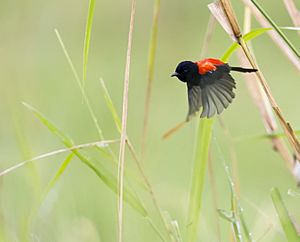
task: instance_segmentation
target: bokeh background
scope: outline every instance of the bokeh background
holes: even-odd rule
[[[82,54],[88,1],[75,0],[71,1],[1,0],[0,5],[0,118],[0,166],[2,170],[31,157],[64,147],[59,140],[50,132],[22,105],[23,101],[32,105],[42,112],[78,144],[91,142],[99,139],[81,94],[53,30],[58,28],[78,72],[82,74]],[[180,60],[198,60],[209,17],[207,6],[210,1],[194,1],[166,0],[161,2],[155,71],[150,113],[149,132],[143,166],[156,194],[161,207],[175,219],[184,233],[193,158],[197,120],[194,120],[168,140],[162,140],[162,134],[184,118],[187,112],[186,88],[182,83],[168,77]],[[115,241],[117,232],[117,196],[101,182],[96,175],[77,159],[73,160],[55,186],[50,192],[34,217],[30,218],[42,193],[67,155],[63,154],[34,162],[0,178],[0,241],[73,241]],[[237,81],[236,97],[232,105],[222,114],[222,118],[232,137],[238,162],[241,200],[245,218],[254,238],[258,239],[266,233],[260,241],[284,241],[285,239],[270,197],[270,188],[278,187],[293,218],[300,221],[299,198],[287,195],[289,189],[297,189],[295,182],[282,159],[273,151],[269,140],[256,138],[265,133],[259,113],[250,97],[242,75],[234,74]],[[117,139],[119,135],[104,100],[99,78],[103,78],[120,115],[122,103],[123,82],[130,10],[130,1],[111,1],[97,0],[93,26],[87,76],[86,89],[106,139]],[[141,143],[147,73],[148,50],[153,6],[153,1],[137,1],[136,22],[134,33],[129,98],[128,134],[139,154]],[[284,114],[295,128],[300,128],[299,102],[298,98],[300,88],[299,73],[267,35],[263,35],[251,42],[259,64]],[[223,163],[231,164],[227,139],[219,123],[215,122],[212,142],[213,164],[218,208],[230,209],[230,192]],[[222,241],[230,241],[230,224],[216,215],[210,182],[207,176],[198,241],[220,241],[217,234],[219,224]],[[148,222],[129,206],[125,204],[125,241],[161,241]],[[220,57],[233,42],[217,23],[207,52],[210,57]],[[280,26],[293,26],[291,21],[281,1],[259,1]],[[116,167],[99,152],[90,149],[85,152],[97,162],[101,162],[116,175]],[[131,157],[127,151],[125,164],[135,176],[139,176]],[[243,21],[243,5],[241,1],[232,1],[239,20]],[[292,42],[299,48],[299,35],[294,31],[285,32]],[[147,193],[138,190],[147,204],[150,199]],[[229,60],[232,65],[239,65],[235,55]],[[110,146],[118,155],[118,144]],[[253,20],[253,28],[260,26]]]

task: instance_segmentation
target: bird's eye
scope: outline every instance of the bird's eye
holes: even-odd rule
[[[186,73],[189,71],[186,69],[184,69],[183,72]]]

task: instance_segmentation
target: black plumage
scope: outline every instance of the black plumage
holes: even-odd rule
[[[189,109],[188,111],[187,120],[202,108],[202,111],[200,117],[203,118],[205,117],[210,118],[216,114],[221,114],[229,105],[235,97],[234,89],[236,88],[236,84],[234,78],[230,75],[230,71],[249,72],[254,72],[258,70],[254,69],[248,69],[240,67],[231,67],[227,64],[215,59],[207,59],[197,62],[186,61],[180,62],[175,71],[171,76],[176,76],[178,79],[187,84],[188,98]]]

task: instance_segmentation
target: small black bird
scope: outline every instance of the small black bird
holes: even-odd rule
[[[218,59],[208,58],[196,62],[188,61],[184,61],[178,64],[175,71],[170,77],[176,76],[180,80],[187,83],[189,111],[188,110],[187,120],[203,107],[202,112],[200,117],[202,118],[206,117],[209,118],[215,115],[215,113],[220,114],[232,101],[235,96],[232,88],[236,88],[235,81],[230,74],[230,71],[245,72],[255,72],[258,70],[239,67],[232,67]]]

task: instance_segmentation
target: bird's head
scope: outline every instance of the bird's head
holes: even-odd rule
[[[198,71],[198,67],[196,63],[189,61],[183,61],[178,64],[174,73],[170,75],[172,76],[170,77],[177,77],[180,81],[185,82],[191,81],[192,80],[198,75],[199,75]]]

